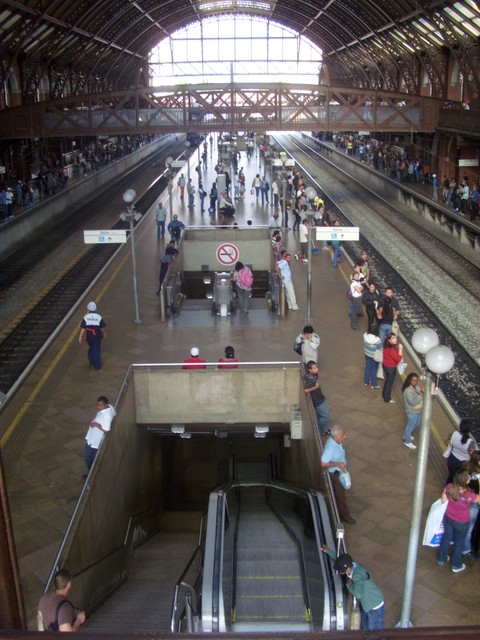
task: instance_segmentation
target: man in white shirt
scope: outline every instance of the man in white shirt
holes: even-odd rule
[[[280,259],[276,264],[276,269],[277,273],[281,279],[283,287],[285,288],[285,292],[288,308],[291,310],[299,310],[296,299],[292,278],[290,265],[291,259],[291,255],[282,250]]]
[[[298,335],[295,341],[297,345],[301,343],[302,358],[302,362],[306,364],[311,361],[317,363],[319,344],[320,346],[320,337],[315,332],[313,326],[307,325],[303,328],[303,332]]]
[[[115,409],[109,404],[107,397],[101,395],[97,400],[97,414],[90,424],[85,439],[86,441],[84,459],[88,470],[91,468],[105,434],[111,430],[111,425],[116,413]]]
[[[308,262],[307,256],[308,250],[308,237],[309,231],[308,226],[308,222],[305,217],[300,224],[299,229],[299,239],[301,248],[299,252],[295,256],[296,260],[302,259],[304,262]]]

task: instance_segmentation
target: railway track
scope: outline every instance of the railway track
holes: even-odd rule
[[[7,327],[3,330],[0,345],[0,391],[8,393],[70,311],[118,249],[118,245],[88,247],[78,240],[81,229],[94,224],[93,228],[125,228],[125,224],[118,219],[118,212],[111,213],[112,189],[107,189],[95,198],[95,207],[89,202],[72,211],[44,236],[41,242],[34,238],[2,264],[0,283],[0,297],[6,300],[13,295],[21,299],[23,311],[14,313]],[[168,184],[166,178],[160,177],[151,184],[135,203],[137,211],[143,214],[147,212]],[[183,144],[168,145],[146,163],[159,166],[161,158],[183,151]],[[145,171],[145,162],[129,173],[129,184],[133,184]],[[37,281],[44,285],[38,299],[36,295]],[[68,256],[59,249],[67,246]],[[28,305],[29,296],[36,300]],[[118,185],[116,191],[124,191]]]
[[[455,355],[455,365],[451,372],[442,377],[441,387],[450,403],[461,416],[472,416],[480,425],[480,370],[478,362],[478,337],[480,330],[478,315],[480,288],[478,258],[472,250],[471,256],[464,245],[454,246],[452,239],[427,221],[403,207],[387,202],[349,175],[345,168],[341,169],[303,141],[293,136],[277,136],[277,141],[292,155],[309,182],[324,194],[328,209],[345,224],[361,227],[361,243],[346,243],[344,247],[354,261],[358,261],[362,248],[368,251],[373,278],[380,291],[389,284],[393,285],[401,306],[400,327],[408,340],[417,327],[426,326],[434,328],[440,336],[441,343],[450,346]],[[480,440],[480,429],[476,436]]]

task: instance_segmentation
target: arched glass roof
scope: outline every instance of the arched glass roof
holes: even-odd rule
[[[265,81],[279,82],[317,83],[322,57],[320,49],[303,36],[288,28],[269,19],[242,15],[220,15],[193,23],[168,36],[153,49],[149,56],[150,85],[157,86],[188,83],[230,82]]]

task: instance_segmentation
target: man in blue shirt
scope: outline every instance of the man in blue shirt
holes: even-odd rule
[[[345,451],[342,444],[346,437],[344,428],[340,425],[334,425],[331,430],[331,434],[326,443],[321,458],[321,463],[322,469],[328,471],[331,481],[340,518],[343,522],[354,525],[356,521],[351,515],[347,506],[345,490],[341,483],[339,478],[340,470],[346,469],[346,458]]]

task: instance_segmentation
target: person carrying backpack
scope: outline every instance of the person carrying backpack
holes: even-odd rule
[[[253,281],[253,277],[252,272],[249,267],[245,265],[240,261],[235,264],[235,269],[232,275],[232,279],[236,286],[240,311],[247,314],[248,313],[249,301],[251,296]]]
[[[79,611],[67,598],[69,592],[72,586],[72,576],[68,570],[63,569],[56,572],[54,579],[54,591],[45,593],[40,599],[38,607],[38,621],[39,631],[50,631],[69,632],[78,631],[86,618],[84,611]]]

